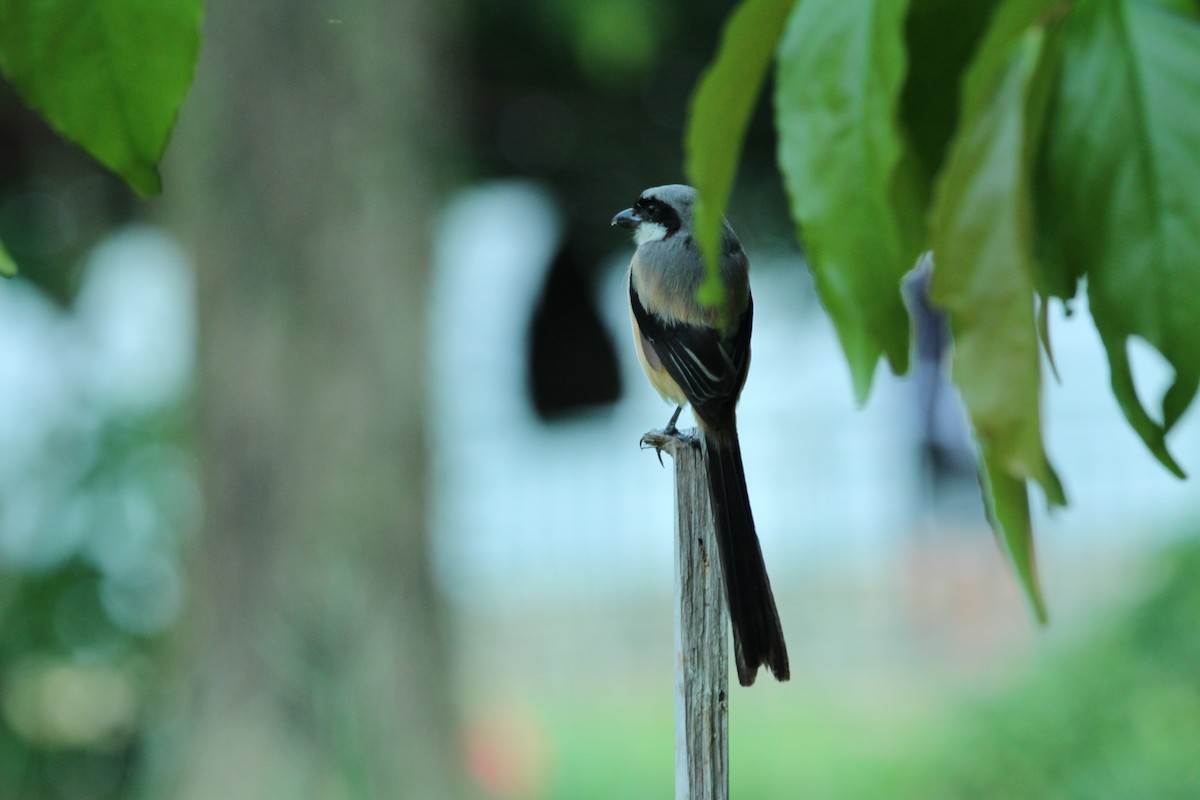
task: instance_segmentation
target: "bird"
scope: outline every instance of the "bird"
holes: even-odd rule
[[[640,364],[656,393],[676,407],[663,433],[672,434],[683,407],[690,406],[697,420],[734,643],[735,659],[740,685],[752,685],[763,665],[781,682],[790,679],[787,649],[752,515],[736,423],[736,407],[748,374],[753,313],[748,259],[729,221],[722,219],[719,278],[725,292],[722,304],[705,305],[696,296],[708,273],[693,227],[697,193],[691,186],[672,184],[645,189],[632,207],[615,214],[610,224],[632,230],[636,249],[630,261],[628,279],[633,338]]]

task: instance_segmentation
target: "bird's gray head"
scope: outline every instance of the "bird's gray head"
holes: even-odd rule
[[[612,220],[612,225],[633,229],[635,241],[640,245],[669,238],[681,231],[690,232],[696,191],[691,186],[673,184],[646,189],[641,195],[633,207],[620,212]]]

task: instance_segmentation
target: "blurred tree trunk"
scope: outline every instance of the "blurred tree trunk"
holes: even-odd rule
[[[193,576],[193,727],[178,796],[198,800],[268,800],[272,798],[439,798],[457,796],[461,769],[439,605],[429,574],[426,536],[427,466],[424,409],[430,212],[437,209],[452,114],[445,110],[454,91],[445,4],[433,2],[209,0],[201,65],[168,162],[166,220],[183,235],[197,262],[201,327],[199,445],[206,496],[200,567]]]

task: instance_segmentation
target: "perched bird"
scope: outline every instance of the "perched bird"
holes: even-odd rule
[[[790,676],[785,642],[752,516],[736,425],[736,407],[749,367],[753,304],[749,286],[748,259],[728,221],[722,221],[720,276],[724,289],[724,306],[702,306],[696,294],[708,271],[693,234],[693,213],[697,192],[684,184],[647,188],[632,207],[617,214],[611,224],[632,229],[637,247],[630,264],[629,291],[634,339],[640,363],[654,389],[676,408],[665,431],[672,434],[683,405],[690,405],[698,423],[733,634],[739,682],[746,687],[754,682],[759,667],[764,665],[782,682]]]

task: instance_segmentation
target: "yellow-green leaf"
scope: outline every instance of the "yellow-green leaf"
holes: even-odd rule
[[[969,413],[984,462],[984,480],[993,522],[1038,615],[1044,615],[1038,593],[1027,502],[1026,480],[1039,482],[1051,506],[1065,504],[1063,487],[1046,457],[1041,439],[1039,342],[1034,313],[1032,162],[1042,112],[1036,106],[1046,95],[1035,87],[1046,48],[1045,10],[1054,0],[1010,0],[1001,7],[964,81],[961,121],[952,143],[936,194],[932,219],[934,262],[932,296],[935,303],[949,312],[954,340],[953,374]]]
[[[732,188],[744,137],[786,18],[795,0],[745,0],[729,18],[715,60],[701,77],[692,99],[685,138],[685,173],[699,194],[694,215],[697,242],[709,265],[709,279],[700,289],[702,302],[718,306],[722,304],[723,290],[717,276],[719,230]]]

